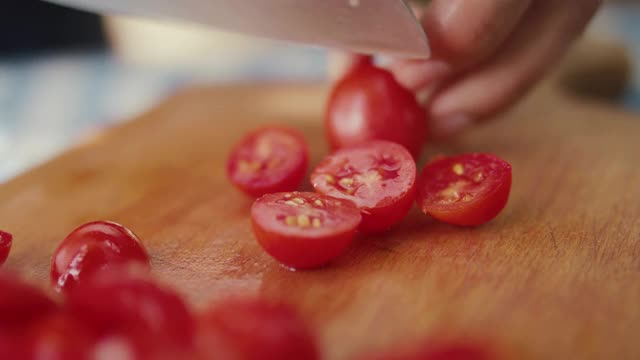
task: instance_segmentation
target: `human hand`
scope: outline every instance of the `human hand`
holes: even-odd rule
[[[424,60],[392,60],[389,66],[399,83],[428,99],[425,101],[431,133],[434,137],[448,137],[474,124],[498,114],[515,102],[543,76],[561,57],[573,42],[582,32],[600,5],[600,0],[434,0],[422,11],[418,10],[416,14],[429,38],[432,51],[431,59]],[[330,76],[335,80],[359,63],[368,60],[366,56],[340,53],[330,56]]]

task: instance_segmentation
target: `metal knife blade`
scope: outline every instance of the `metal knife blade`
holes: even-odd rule
[[[427,37],[404,0],[182,0],[178,1],[154,0],[47,0],[60,4],[108,14],[124,14],[190,21],[216,27],[221,29],[274,39],[335,48],[368,54],[381,54],[412,58],[427,58],[430,53]]]

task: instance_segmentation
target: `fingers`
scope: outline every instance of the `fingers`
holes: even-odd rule
[[[497,49],[511,33],[529,6],[532,0],[434,0],[422,13],[421,22],[428,36],[433,55],[431,59],[424,61],[401,60],[393,63],[390,68],[400,83],[413,90],[418,91],[427,85],[468,68],[483,61]]]
[[[495,114],[514,102],[559,59],[571,43],[582,31],[601,3],[597,0],[574,0],[556,1],[536,0],[532,5],[519,27],[490,61],[474,69],[436,94],[430,105],[431,124],[433,133],[441,137],[450,135],[473,123]]]
[[[333,82],[338,80],[354,68],[364,63],[368,63],[372,61],[371,56],[362,55],[335,51],[337,52],[330,52],[328,56],[328,78]]]

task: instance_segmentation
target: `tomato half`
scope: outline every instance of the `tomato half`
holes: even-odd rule
[[[85,224],[72,231],[62,242],[56,250],[53,257],[51,268],[51,280],[56,289],[67,291],[85,278],[107,268],[133,262],[149,266],[149,257],[146,251],[135,234],[123,226],[112,222],[97,221]]]
[[[227,175],[231,182],[238,188],[251,196],[258,197],[269,193],[295,190],[303,180],[308,166],[308,149],[302,135],[296,131],[288,128],[271,126],[259,129],[249,134],[240,141],[231,152],[227,164]]]
[[[323,194],[352,201],[362,212],[363,219],[359,229],[365,232],[377,232],[385,230],[402,220],[412,207],[415,197],[416,165],[412,157],[406,149],[401,145],[386,141],[373,141],[367,143],[339,150],[330,155],[317,166],[311,176],[311,182],[316,191]]]
[[[418,183],[418,189],[417,204],[422,211],[440,221],[461,226],[473,226],[485,223],[496,217],[506,205],[510,191],[512,179],[512,170],[510,164],[494,155],[474,153],[456,156],[439,158],[426,165],[421,174]]]
[[[385,140],[398,143],[407,148],[415,158],[420,154],[427,134],[426,123],[426,112],[417,102],[414,94],[400,85],[389,71],[367,64],[357,67],[335,85],[329,99],[325,120],[325,128],[330,146],[335,149],[362,143],[373,140]]]
[[[3,265],[6,260],[8,257],[12,244],[12,235],[6,232],[0,231],[0,265]]]
[[[320,358],[318,349],[313,335],[301,317],[294,308],[286,304],[269,302],[261,299],[228,299],[214,305],[200,316],[202,351],[207,359],[248,360],[315,360]]]
[[[361,219],[360,211],[349,201],[329,197],[321,194],[305,192],[286,192],[265,195],[254,202],[251,211],[253,229],[257,240],[267,253],[285,265],[295,268],[307,268],[319,266],[333,259],[343,253],[351,243]]]

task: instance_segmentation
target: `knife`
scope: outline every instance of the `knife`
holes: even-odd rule
[[[182,0],[176,1],[168,0],[47,0],[51,2],[106,14],[122,14],[189,21],[231,31],[267,38],[339,49],[366,54],[380,54],[408,58],[427,58],[431,53],[426,35],[405,1],[401,0]]]

